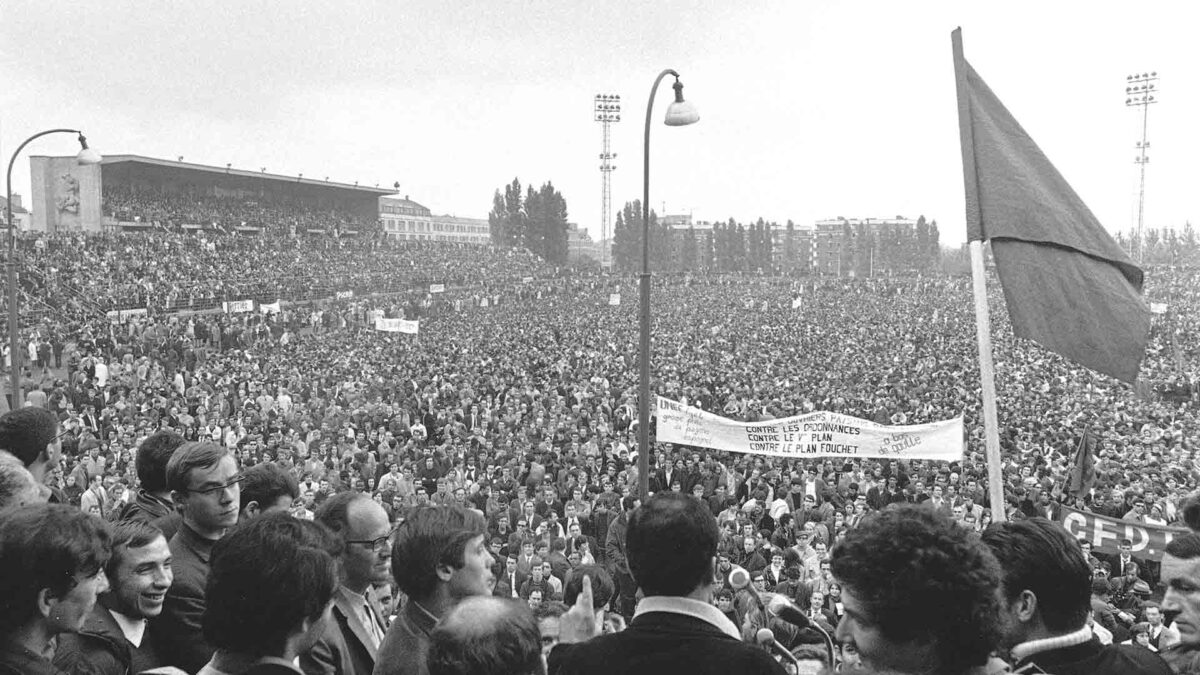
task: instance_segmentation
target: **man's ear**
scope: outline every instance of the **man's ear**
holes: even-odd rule
[[[261,507],[257,501],[250,501],[241,511],[239,518],[239,523],[242,515],[253,517],[261,514]]]
[[[455,570],[452,566],[446,563],[440,563],[435,567],[435,571],[440,581],[445,582],[449,582]]]
[[[39,614],[44,618],[49,618],[52,610],[52,605],[56,603],[56,598],[53,597],[51,589],[44,588],[39,590],[36,596],[36,604]]]

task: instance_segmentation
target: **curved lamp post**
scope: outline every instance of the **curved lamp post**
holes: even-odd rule
[[[642,271],[639,278],[640,294],[640,359],[638,458],[638,494],[643,503],[649,498],[649,436],[651,396],[650,383],[651,330],[650,325],[650,271],[649,262],[650,230],[649,226],[650,208],[649,190],[650,180],[650,137],[651,119],[654,100],[660,82],[668,75],[675,77],[674,87],[675,99],[668,107],[664,123],[668,126],[685,126],[699,121],[699,114],[695,106],[683,99],[683,86],[676,71],[667,68],[657,76],[652,87],[647,105],[644,142],[643,218],[642,229],[643,242],[642,253]]]
[[[20,372],[21,350],[19,328],[19,309],[17,303],[17,272],[16,229],[12,214],[12,169],[19,154],[30,142],[43,136],[58,133],[66,133],[77,134],[81,148],[76,158],[79,165],[91,165],[100,163],[102,159],[100,155],[90,148],[81,131],[72,129],[50,129],[33,135],[20,144],[12,156],[8,165],[6,179],[6,221],[9,231],[7,270],[7,290],[10,349],[12,401],[11,409],[18,409],[24,404],[20,383]]]

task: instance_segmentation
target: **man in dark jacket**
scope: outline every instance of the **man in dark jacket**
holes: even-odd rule
[[[171,431],[158,431],[142,441],[137,450],[135,461],[135,465],[140,487],[133,502],[120,513],[120,520],[134,520],[149,523],[174,514],[174,507],[166,481],[167,465],[172,455],[185,441],[183,437]],[[178,525],[167,536],[168,540]]]
[[[114,526],[112,543],[113,551],[105,570],[111,585],[86,618],[81,631],[60,636],[54,659],[55,666],[75,675],[121,675],[137,673],[164,665],[163,661],[145,634],[148,621],[161,613],[164,597],[173,580],[170,548],[161,531],[147,523],[128,521]]]
[[[983,534],[983,540],[999,560],[1003,575],[1001,608],[1002,644],[1009,648],[1017,672],[1052,673],[1059,675],[1171,675],[1171,670],[1161,657],[1150,650],[1130,645],[1102,645],[1087,623],[1091,592],[1089,584],[1090,569],[1077,542],[1058,524],[1043,518],[992,524]]]
[[[715,519],[699,501],[682,493],[657,494],[629,515],[626,535],[629,569],[645,596],[626,631],[596,636],[576,644],[559,643],[548,657],[549,672],[578,675],[618,673],[637,675],[671,672],[704,673],[784,673],[783,669],[763,648],[743,643],[738,629],[711,601],[719,532]],[[590,584],[580,597],[586,597],[587,613],[592,612]],[[571,630],[569,640],[578,637]]]

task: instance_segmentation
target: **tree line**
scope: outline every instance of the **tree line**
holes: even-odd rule
[[[523,194],[521,183],[517,177],[511,183],[494,192],[493,205],[488,217],[491,242],[496,245],[522,247],[552,263],[566,264],[568,256],[568,218],[565,198],[548,181],[536,190],[530,185]]]

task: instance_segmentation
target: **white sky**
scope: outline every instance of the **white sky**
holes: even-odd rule
[[[1200,54],[1195,43],[1200,7],[1188,2],[940,2],[767,0],[756,2],[480,0],[237,1],[8,0],[0,8],[0,154],[6,159],[24,137],[51,126],[81,127],[100,153],[143,155],[294,175],[391,186],[440,213],[486,218],[494,191],[517,176],[526,185],[552,181],[567,199],[570,219],[599,234],[601,126],[591,119],[594,93],[620,93],[625,106],[613,130],[617,169],[613,175],[613,208],[641,196],[642,137],[648,88],[662,68],[678,69],[702,120],[695,126],[669,129],[660,123],[671,96],[669,77],[659,89],[652,132],[651,206],[700,218],[807,222],[830,217],[926,216],[938,220],[944,244],[963,241],[963,195],[950,31],[962,25],[966,56],[1109,230],[1126,230],[1136,221],[1137,179],[1134,144],[1140,137],[1140,113],[1124,106],[1125,76],[1156,69],[1163,102],[1150,108],[1146,225],[1178,227],[1199,220]],[[66,135],[36,141],[16,164],[13,190],[28,196],[28,154],[73,154],[76,143]]]

